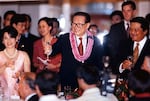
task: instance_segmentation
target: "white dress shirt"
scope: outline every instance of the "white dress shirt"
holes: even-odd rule
[[[77,46],[79,46],[80,42],[80,39],[78,38],[82,38],[83,51],[84,54],[86,50],[87,40],[87,34],[85,34],[81,37],[77,36],[76,37]]]
[[[130,27],[130,22],[128,22],[124,20],[124,24],[126,31],[128,27],[128,23]]]
[[[50,94],[48,95],[44,95],[40,97],[39,101],[67,101],[65,100],[60,99],[54,94]]]
[[[95,87],[93,88],[88,89],[83,92],[82,96],[78,97],[80,98],[69,100],[70,101],[111,101],[111,99],[104,96],[101,96],[99,88]]]
[[[27,101],[33,96],[37,94],[35,93],[33,93],[29,95],[25,98],[25,101]]]

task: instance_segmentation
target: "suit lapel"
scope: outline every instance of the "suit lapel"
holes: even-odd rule
[[[137,67],[140,68],[141,67],[143,62],[144,60],[145,55],[147,55],[147,52],[150,51],[150,49],[149,51],[150,47],[149,49],[150,45],[148,44],[150,44],[150,40],[148,39],[147,39],[145,44],[141,52],[137,61],[135,65],[135,69]],[[139,67],[139,66],[140,66],[140,67]]]

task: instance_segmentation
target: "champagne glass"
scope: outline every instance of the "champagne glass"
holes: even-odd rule
[[[48,62],[49,58],[50,46],[50,45],[49,41],[48,43],[47,41],[46,44],[44,48],[44,54],[46,54],[47,59],[46,59]]]
[[[127,60],[128,60],[133,63],[131,65],[130,67],[132,68],[134,66],[133,59],[134,57],[132,55],[128,55],[130,56],[127,56]]]
[[[133,64],[133,56],[131,55],[129,56],[127,56],[127,60],[131,61]]]
[[[69,98],[70,93],[71,95],[72,89],[71,91],[71,86],[67,86],[69,85],[65,86],[64,87],[64,91],[65,99],[68,100]]]

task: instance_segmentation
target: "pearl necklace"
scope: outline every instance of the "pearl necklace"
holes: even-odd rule
[[[5,48],[4,53],[8,58],[12,59],[16,57],[18,51],[17,50],[16,48],[14,55],[13,53],[13,55],[9,55],[6,50]]]

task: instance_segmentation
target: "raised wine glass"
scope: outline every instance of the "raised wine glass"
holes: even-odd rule
[[[131,65],[130,67],[132,68],[134,65],[133,61],[133,57],[134,56],[130,55],[128,57],[127,55],[127,60],[128,60],[133,63]]]

